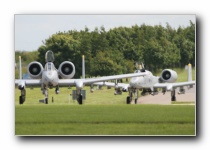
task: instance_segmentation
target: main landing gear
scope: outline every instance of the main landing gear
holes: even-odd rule
[[[78,96],[77,99],[77,100],[80,105],[83,104],[83,99],[82,94],[78,94],[80,95],[76,95]]]
[[[45,104],[48,104],[48,87],[43,84],[42,83],[41,89],[43,94],[45,95],[44,100],[38,100],[41,102]]]
[[[26,91],[24,87],[22,90],[21,88],[21,96],[19,96],[19,104],[23,104],[25,101]]]
[[[127,96],[126,101],[127,104],[131,104],[133,96],[133,92],[134,94],[134,98],[135,96],[134,101],[134,103],[137,104],[139,92],[138,93],[138,89],[133,89],[135,90],[129,90],[129,96]]]
[[[83,95],[81,93],[81,89],[77,89],[77,100],[80,105],[84,104],[83,103]]]
[[[176,101],[176,99],[175,90],[172,90],[171,93],[171,101]]]
[[[137,89],[130,89],[129,91],[129,95],[127,96],[126,101],[127,104],[131,104],[133,97],[133,93],[134,95],[134,103],[137,104],[138,99],[138,95],[139,93]],[[176,93],[174,88],[171,92],[171,101],[176,101]],[[150,91],[151,96],[152,95],[156,95],[158,93],[155,89],[154,92]],[[143,91],[141,94],[143,97],[145,95],[147,91]],[[165,94],[166,90],[163,90],[163,94]]]

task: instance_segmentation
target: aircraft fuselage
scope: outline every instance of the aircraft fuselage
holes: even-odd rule
[[[58,85],[58,81],[59,79],[57,69],[55,68],[53,63],[51,62],[47,62],[45,66],[45,68],[42,73],[42,82],[45,86],[49,87],[56,86]]]
[[[147,71],[145,72],[148,72],[148,75],[137,77],[135,77],[131,78],[130,82],[129,86],[130,84],[130,88],[136,89],[149,88],[153,87],[154,84],[158,83],[159,77],[153,76],[153,74],[151,72]]]

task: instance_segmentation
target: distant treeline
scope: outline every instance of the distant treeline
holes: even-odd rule
[[[175,67],[182,67],[190,62],[194,67],[195,63],[195,25],[190,20],[190,25],[186,27],[180,27],[177,29],[172,28],[168,23],[165,28],[161,25],[151,26],[143,24],[141,26],[135,25],[131,27],[118,27],[106,31],[104,27],[96,28],[91,32],[86,26],[84,30],[76,31],[78,30],[71,30],[67,32],[59,32],[54,34],[44,41],[42,45],[38,48],[38,51],[28,52],[16,52],[16,63],[18,60],[18,56],[22,55],[23,62],[28,63],[35,60],[41,62],[44,66],[45,62],[45,52],[48,50],[53,50],[55,57],[55,65],[58,69],[60,63],[66,60],[73,62],[76,68],[76,77],[81,77],[82,55],[85,55],[86,76],[102,76],[126,73],[130,73],[134,71],[134,62],[139,61],[145,64],[146,69],[154,71],[168,67],[174,68]]]

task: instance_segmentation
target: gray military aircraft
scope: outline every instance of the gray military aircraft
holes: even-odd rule
[[[136,66],[138,66],[137,71],[136,69],[135,73],[148,73],[144,76],[134,77],[132,77],[129,84],[113,82],[98,82],[93,84],[95,85],[113,87],[115,87],[115,95],[116,95],[122,91],[125,92],[129,92],[129,94],[126,99],[126,104],[130,104],[132,100],[134,93],[135,98],[134,99],[136,104],[138,99],[139,91],[140,90],[142,91],[140,95],[145,96],[146,94],[157,95],[158,93],[158,88],[162,88],[162,92],[164,95],[166,91],[171,91],[171,100],[174,101],[176,100],[175,91],[176,88],[179,87],[179,91],[178,94],[185,94],[185,91],[184,86],[188,86],[188,89],[193,87],[194,84],[195,86],[195,81],[192,81],[192,73],[191,64],[188,64],[188,81],[186,82],[175,82],[177,79],[177,74],[174,70],[168,69],[164,69],[161,74],[160,77],[154,76],[153,75],[150,71],[146,70],[145,70],[143,62]]]
[[[65,61],[60,64],[58,69],[56,69],[53,63],[54,61],[54,56],[53,52],[49,50],[50,51],[47,51],[45,55],[45,59],[46,63],[44,69],[42,65],[42,64],[36,61],[29,63],[28,67],[27,68],[28,73],[31,79],[22,79],[21,64],[21,58],[19,58],[20,66],[19,71],[20,69],[20,75],[19,79],[16,79],[15,82],[21,92],[21,97],[20,95],[19,100],[20,104],[23,104],[25,100],[26,91],[25,89],[26,85],[31,86],[41,86],[42,93],[45,95],[44,102],[46,104],[48,104],[48,88],[52,88],[55,87],[55,93],[58,94],[59,92],[59,86],[76,86],[77,96],[77,100],[79,104],[83,104],[83,97],[81,93],[81,90],[85,84],[91,84],[95,82],[107,81],[110,80],[126,78],[141,76],[144,76],[148,74],[147,72],[142,72],[127,74],[109,76],[94,78],[85,78],[84,75],[84,60],[83,62],[83,78],[81,79],[71,79],[74,77],[75,73],[75,67],[73,63],[69,61]],[[62,79],[59,78],[60,75]],[[84,59],[84,55],[83,58]]]

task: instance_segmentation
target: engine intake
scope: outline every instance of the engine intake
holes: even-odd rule
[[[74,77],[75,73],[75,67],[73,63],[68,61],[64,61],[64,62],[60,64],[58,71],[60,76],[64,79],[70,79]]]
[[[162,80],[160,81],[167,82],[175,82],[177,79],[177,73],[174,71],[170,69],[166,69],[162,71],[160,79]]]
[[[43,69],[43,67],[41,63],[34,61],[36,62],[31,62],[28,66],[27,70],[30,77],[34,79],[41,78],[42,73]]]

